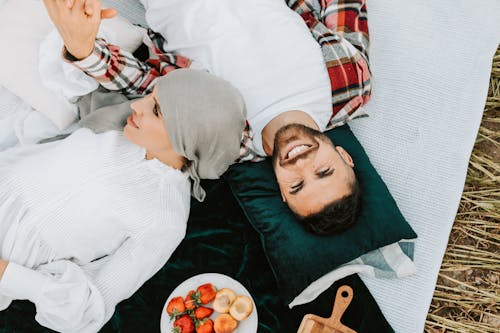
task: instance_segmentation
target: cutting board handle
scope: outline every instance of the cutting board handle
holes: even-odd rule
[[[331,317],[325,318],[312,314],[305,315],[297,332],[298,333],[322,333],[329,332],[352,333],[356,333],[356,331],[342,324],[340,320],[353,298],[353,291],[351,287],[343,284],[337,291],[334,303]]]
[[[351,287],[347,285],[342,285],[337,291],[334,303],[332,314],[330,320],[336,323],[340,323],[340,319],[351,302],[353,298],[353,291]]]

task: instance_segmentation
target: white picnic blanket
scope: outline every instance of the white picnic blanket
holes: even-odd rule
[[[392,281],[362,277],[387,319],[396,331],[403,333],[423,332],[426,317],[435,287],[437,276],[447,244],[449,235],[458,207],[466,175],[469,158],[481,120],[488,89],[492,58],[500,40],[500,0],[463,1],[367,0],[371,44],[370,49],[370,61],[373,74],[373,97],[366,107],[370,117],[352,121],[351,127],[389,188],[403,213],[418,235],[414,257],[418,272],[411,277]]]
[[[488,87],[492,56],[500,40],[500,0],[469,1],[465,0],[398,0],[367,0],[371,43],[370,56],[374,89],[372,99],[366,108],[371,117],[352,121],[351,127],[365,148],[373,163],[387,184],[403,213],[419,236],[416,245],[415,260],[418,272],[410,278],[385,280],[370,278],[363,278],[387,319],[398,333],[421,333],[434,290],[438,273],[464,185],[468,162],[481,119]],[[12,114],[9,103],[20,108],[19,101],[8,97],[0,90],[0,128],[9,128],[9,121],[16,121],[25,131],[10,132],[5,142],[13,142],[20,137],[31,139],[38,135],[31,124],[29,119],[44,123],[22,107],[17,115]],[[123,16],[136,23],[143,23],[143,8],[134,0],[115,1],[103,0],[103,3],[114,3]],[[46,131],[55,131],[46,124]]]

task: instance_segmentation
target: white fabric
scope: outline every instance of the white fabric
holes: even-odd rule
[[[385,316],[397,333],[421,333],[424,329],[425,320],[436,284],[437,277],[462,192],[469,158],[481,120],[488,88],[492,57],[500,41],[500,0],[464,1],[367,0],[370,35],[370,61],[373,74],[373,95],[365,110],[371,115],[367,118],[354,120],[350,125],[390,190],[406,218],[418,235],[415,246],[416,274],[406,279],[388,280],[362,277],[375,299]]]
[[[35,143],[42,139],[51,137],[60,134],[60,130],[46,117],[41,113],[36,111],[18,97],[0,85],[0,151],[7,149],[16,145],[23,145]]]
[[[144,12],[145,12],[144,8],[141,3],[137,0],[101,0],[102,6],[105,7],[111,7],[116,9],[119,13],[133,24],[141,26],[147,28],[147,24],[145,20]]]
[[[301,17],[290,9],[282,0],[224,0],[208,2],[204,0],[143,0],[143,4],[146,9],[146,19],[151,29],[162,34],[167,39],[166,50],[174,50],[187,57],[197,61],[212,73],[230,82],[239,89],[246,103],[248,119],[254,133],[254,144],[258,153],[265,156],[262,146],[261,131],[270,120],[285,111],[300,110],[308,113],[323,131],[331,117],[331,86],[321,51]]]
[[[80,129],[65,140],[39,145],[27,145],[6,150],[0,153],[0,257],[10,262],[0,282],[0,309],[5,309],[11,299],[27,299],[36,304],[36,320],[42,325],[62,332],[96,332],[109,320],[117,303],[131,296],[140,286],[163,266],[185,235],[190,199],[190,185],[187,175],[156,160],[145,160],[145,151],[124,138],[122,133],[113,131],[97,135],[87,129]]]
[[[0,84],[22,99],[34,108],[41,112],[53,122],[60,129],[65,128],[76,119],[76,115],[71,104],[62,97],[43,86],[38,70],[38,51],[40,43],[52,28],[51,23],[41,0],[7,0],[0,3],[0,38],[2,45],[2,51],[0,55]]]
[[[57,30],[54,28],[42,42],[40,46],[39,71],[44,86],[71,102],[75,102],[78,97],[83,96],[97,89],[99,85],[97,81],[87,75],[75,66],[64,61],[61,56],[61,50],[63,49],[64,43]],[[147,35],[145,29],[133,25],[125,19],[119,16],[110,19],[102,20],[97,37],[106,39],[110,43],[114,45],[118,45],[123,49],[132,53],[142,44],[143,40]],[[73,103],[74,112],[77,112],[77,106]]]
[[[366,253],[355,259],[341,266],[322,276],[310,284],[298,295],[293,300],[289,305],[289,308],[314,301],[319,295],[330,287],[335,282],[347,276],[354,274],[379,278],[401,278],[413,275],[416,271],[416,267],[413,261],[413,256],[414,240],[402,240],[402,241],[391,244]],[[410,254],[403,251],[401,246],[412,249]]]

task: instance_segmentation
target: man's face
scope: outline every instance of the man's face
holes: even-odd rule
[[[341,198],[351,193],[351,185],[355,178],[352,158],[342,147],[335,147],[327,136],[320,132],[299,124],[291,124],[280,129],[275,136],[273,156],[273,166],[283,199],[294,212],[302,216],[307,216],[318,212],[328,204]]]
[[[132,115],[127,118],[127,124],[124,129],[124,136],[130,141],[146,149],[148,153],[156,153],[163,150],[171,148],[171,144],[166,131],[165,125],[156,94],[156,87],[153,92],[143,98],[135,100],[131,105],[131,107],[134,111]]]

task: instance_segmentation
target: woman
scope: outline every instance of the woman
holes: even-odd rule
[[[123,132],[113,131],[97,134],[87,129],[80,129],[64,140],[45,144],[11,149],[0,153],[0,309],[5,309],[13,299],[26,299],[36,304],[36,320],[42,325],[58,331],[97,332],[112,316],[116,304],[132,295],[139,287],[163,266],[185,235],[190,203],[190,177],[193,196],[200,200],[205,196],[198,179],[219,177],[239,155],[239,144],[245,123],[244,104],[237,90],[224,81],[199,70],[179,69],[159,79],[153,93],[131,104],[134,113],[128,118]]]

